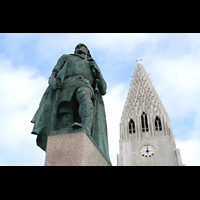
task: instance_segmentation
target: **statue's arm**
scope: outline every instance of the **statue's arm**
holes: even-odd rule
[[[59,88],[60,89],[62,88],[61,83],[59,79],[56,79],[57,77],[58,72],[61,70],[65,63],[67,59],[67,55],[63,54],[65,55],[62,55],[59,59],[57,63],[53,69],[50,78],[49,76],[49,80],[48,82],[51,88],[55,90]]]

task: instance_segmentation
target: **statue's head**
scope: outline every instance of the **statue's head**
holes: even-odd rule
[[[75,48],[75,49],[74,53],[77,54],[82,54],[87,55],[87,59],[91,58],[91,56],[90,52],[85,44],[79,43]]]

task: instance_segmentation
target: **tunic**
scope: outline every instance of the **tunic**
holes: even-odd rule
[[[93,89],[92,87],[94,80],[92,72],[88,61],[83,59],[78,56],[72,55],[67,55],[66,57],[66,61],[61,70],[58,72],[57,77],[58,78],[60,78],[63,84],[63,88],[61,91],[59,98],[59,103],[63,102],[64,101],[71,101],[73,95],[76,89],[82,86],[85,86],[90,88],[93,93]]]

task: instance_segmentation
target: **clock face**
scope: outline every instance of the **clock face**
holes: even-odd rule
[[[147,157],[152,157],[155,153],[155,148],[151,145],[145,145],[141,148],[140,152],[142,156]]]

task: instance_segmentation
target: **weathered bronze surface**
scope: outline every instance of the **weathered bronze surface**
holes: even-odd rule
[[[34,125],[32,133],[37,135],[37,145],[46,152],[47,138],[53,130],[71,129],[76,132],[80,129],[84,129],[97,144],[108,160],[110,161],[108,149],[108,145],[107,130],[105,110],[102,95],[106,94],[107,85],[98,66],[91,56],[90,52],[85,44],[77,44],[74,54],[62,55],[55,66],[49,79],[49,85],[42,98],[38,109],[31,121]]]

